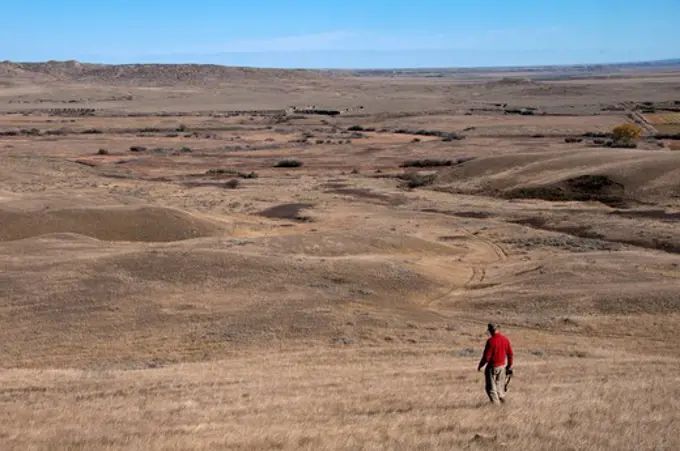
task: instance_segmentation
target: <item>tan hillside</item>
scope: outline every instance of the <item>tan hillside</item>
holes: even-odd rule
[[[143,207],[139,208],[93,208],[19,212],[0,210],[0,222],[4,225],[0,234],[0,241],[10,241],[48,234],[59,233],[75,233],[109,241],[131,241],[156,242],[177,241],[215,234],[220,229],[215,225],[193,218],[185,213],[156,207]]]
[[[110,85],[152,86],[193,85],[205,86],[223,83],[242,83],[252,77],[257,77],[261,82],[267,79],[281,81],[320,77],[315,71],[300,71],[269,69],[259,69],[210,65],[174,64],[141,64],[111,65],[84,63],[76,61],[49,61],[51,62],[25,63],[0,62],[0,77],[14,78],[41,77],[46,81],[86,83]]]
[[[555,186],[567,180],[585,176],[602,176],[607,177],[620,186],[622,196],[634,199],[653,201],[676,198],[680,195],[680,153],[659,151],[614,149],[608,150],[594,148],[569,151],[501,155],[475,159],[453,169],[440,172],[438,179],[438,185],[444,188],[465,191],[496,191],[505,192],[524,188],[545,187]]]

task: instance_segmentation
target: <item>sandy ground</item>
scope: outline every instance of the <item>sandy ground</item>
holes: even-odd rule
[[[676,75],[551,82],[461,81],[416,78],[329,77],[242,80],[217,93],[203,86],[185,85],[152,89],[137,80],[126,85],[20,79],[15,76],[0,97],[0,188],[0,447],[7,450],[350,449],[678,449],[680,349],[676,331],[680,313],[680,154],[674,141],[641,140],[637,149],[606,148],[585,134],[605,133],[628,118],[635,101],[668,101],[677,89]],[[489,407],[476,367],[489,321],[498,321],[517,349],[508,405]],[[293,97],[319,107],[349,108],[360,102],[366,108],[335,116],[251,112],[230,116],[229,109],[285,108]],[[53,101],[84,98],[97,108],[93,117],[51,109],[70,107]],[[534,116],[500,112],[494,104],[533,105],[548,113]],[[407,160],[436,160],[444,166],[404,167]],[[184,114],[128,116],[161,108]],[[274,167],[283,160],[298,160],[300,167]],[[238,88],[235,104],[219,103]]]

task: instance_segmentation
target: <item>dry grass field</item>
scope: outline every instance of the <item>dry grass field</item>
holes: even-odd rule
[[[627,121],[637,102],[667,102],[677,88],[678,73],[557,81],[478,74],[476,78],[397,76],[180,66],[116,68],[61,62],[34,66],[0,62],[0,345],[0,450],[432,450],[447,449],[672,450],[680,448],[680,226],[680,154],[674,141],[641,140],[635,149],[610,148],[603,144],[611,127]],[[517,353],[507,404],[491,407],[483,391],[483,374],[476,371],[488,321],[499,321]],[[293,105],[339,110],[335,116],[287,109]]]
[[[645,118],[647,122],[653,125],[655,129],[659,131],[659,133],[672,134],[680,133],[680,113],[676,112],[666,112],[664,113],[659,113],[645,114]]]
[[[645,116],[650,123],[655,124],[680,124],[680,114],[675,112],[668,112],[666,113],[658,113],[646,114]]]
[[[677,417],[678,384],[671,375],[678,367],[671,359],[611,354],[581,358],[521,355],[521,373],[511,383],[512,399],[501,409],[493,409],[479,396],[480,377],[474,370],[476,358],[459,356],[454,347],[429,347],[406,345],[387,349],[307,350],[257,351],[211,363],[177,364],[164,368],[121,371],[93,370],[10,370],[2,373],[4,449],[134,449],[157,450],[180,449],[291,449],[313,450],[324,449],[532,449],[675,449],[679,432]],[[590,350],[594,345],[583,343]]]

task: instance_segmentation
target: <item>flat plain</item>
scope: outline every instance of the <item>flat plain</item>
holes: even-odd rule
[[[257,70],[211,66],[98,66],[74,62],[22,64],[4,62],[0,72],[0,450],[283,450],[588,449],[680,449],[680,226],[680,150],[661,119],[675,117],[680,101],[680,70],[615,72],[497,71],[422,73]],[[498,322],[515,347],[516,363],[507,403],[499,408],[489,405],[477,367],[489,321]],[[607,146],[612,127],[629,121],[642,126],[645,135],[633,150]]]

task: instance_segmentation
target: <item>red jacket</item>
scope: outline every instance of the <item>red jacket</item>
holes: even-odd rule
[[[480,368],[487,364],[494,367],[500,367],[505,366],[507,356],[507,366],[512,366],[514,354],[509,339],[497,332],[487,340],[483,355],[479,365]]]

